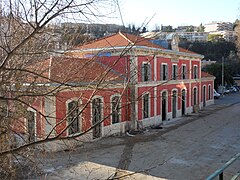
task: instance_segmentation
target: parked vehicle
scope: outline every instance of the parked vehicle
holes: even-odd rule
[[[213,93],[214,95],[214,99],[216,99],[220,98],[221,95],[214,89]]]
[[[237,91],[237,89],[233,86],[232,85],[229,89],[230,92],[236,93]]]
[[[218,91],[219,94],[223,94],[221,93],[225,94],[229,94],[230,92],[231,91],[224,86],[219,86],[218,89],[217,93]]]

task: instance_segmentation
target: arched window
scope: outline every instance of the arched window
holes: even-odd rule
[[[93,130],[93,139],[101,137],[101,121],[103,117],[102,116],[102,102],[101,98],[96,98],[92,100],[92,125],[95,127],[91,130]]]
[[[118,96],[114,96],[114,98],[113,96],[111,100],[112,104],[112,110],[111,114],[112,118],[112,124],[119,123],[120,121],[120,97]]]
[[[27,125],[28,141],[30,142],[34,142],[36,139],[36,112],[34,111],[28,110],[27,113]]]
[[[72,101],[67,104],[68,110],[67,109],[68,113],[67,112],[68,116],[68,124],[69,126],[68,131],[68,135],[70,135],[76,133],[80,131],[79,124],[79,110],[78,101]]]
[[[196,105],[197,103],[197,88],[194,88],[193,97],[193,105]]]
[[[149,98],[149,94],[145,94],[144,96],[143,94],[143,118],[148,118],[150,116],[150,112],[149,108],[150,108],[149,104],[150,104]]]
[[[212,99],[211,94],[212,94],[211,91],[212,93],[211,85],[209,85],[208,88],[208,98],[209,100]]]

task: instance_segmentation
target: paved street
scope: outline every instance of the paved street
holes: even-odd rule
[[[208,107],[198,114],[193,114],[179,119],[173,123],[166,124],[163,129],[150,129],[141,134],[131,137],[128,136],[104,138],[96,142],[87,144],[72,151],[56,153],[51,155],[48,160],[42,161],[45,171],[44,178],[49,179],[104,179],[122,176],[127,179],[171,179],[176,180],[195,179],[204,179],[220,167],[233,156],[240,152],[240,93],[227,95],[223,98],[216,100],[216,104]],[[234,173],[240,170],[240,160],[227,169],[224,176],[228,178]],[[125,176],[130,173],[131,176]]]

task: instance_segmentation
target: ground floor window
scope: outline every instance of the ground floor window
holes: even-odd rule
[[[143,118],[148,118],[149,116],[149,94],[145,94],[143,97]]]
[[[27,125],[28,137],[28,141],[30,142],[34,142],[36,139],[36,122],[35,117],[36,119],[36,113],[32,111],[27,111]]]
[[[193,93],[193,105],[196,105],[197,103],[197,88],[194,88]]]
[[[78,101],[72,101],[68,103],[68,126],[69,124],[68,130],[68,134],[70,135],[76,133],[80,131],[79,124],[79,110]]]
[[[211,96],[212,88],[211,90],[211,85],[209,85],[208,88],[208,96],[209,100],[212,99]]]
[[[114,96],[112,99],[112,110],[111,114],[112,118],[112,124],[119,123],[120,119],[120,97],[118,96]]]

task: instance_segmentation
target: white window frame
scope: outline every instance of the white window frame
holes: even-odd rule
[[[186,64],[182,64],[182,72],[180,73],[182,73],[181,77],[183,77],[180,79],[187,79],[187,65]],[[183,67],[184,67],[184,68],[183,69]]]
[[[161,63],[161,78],[159,78],[163,81],[169,80],[168,79],[168,64],[166,63]],[[164,72],[163,70],[165,65],[166,68]],[[166,80],[164,77],[164,74],[166,76]],[[165,71],[165,74],[164,73]]]
[[[199,66],[195,65],[193,67],[193,79],[198,79],[198,67]]]
[[[152,71],[151,64],[150,62],[143,62],[142,65],[142,81],[145,82],[151,81],[152,77],[151,79],[152,72],[150,71]],[[145,76],[145,68],[144,69],[145,65],[147,65],[147,69],[148,73],[147,71],[148,74]],[[146,76],[147,78],[147,80],[145,80],[145,78]]]
[[[177,80],[178,78],[178,65],[176,64],[172,64],[172,80]]]

